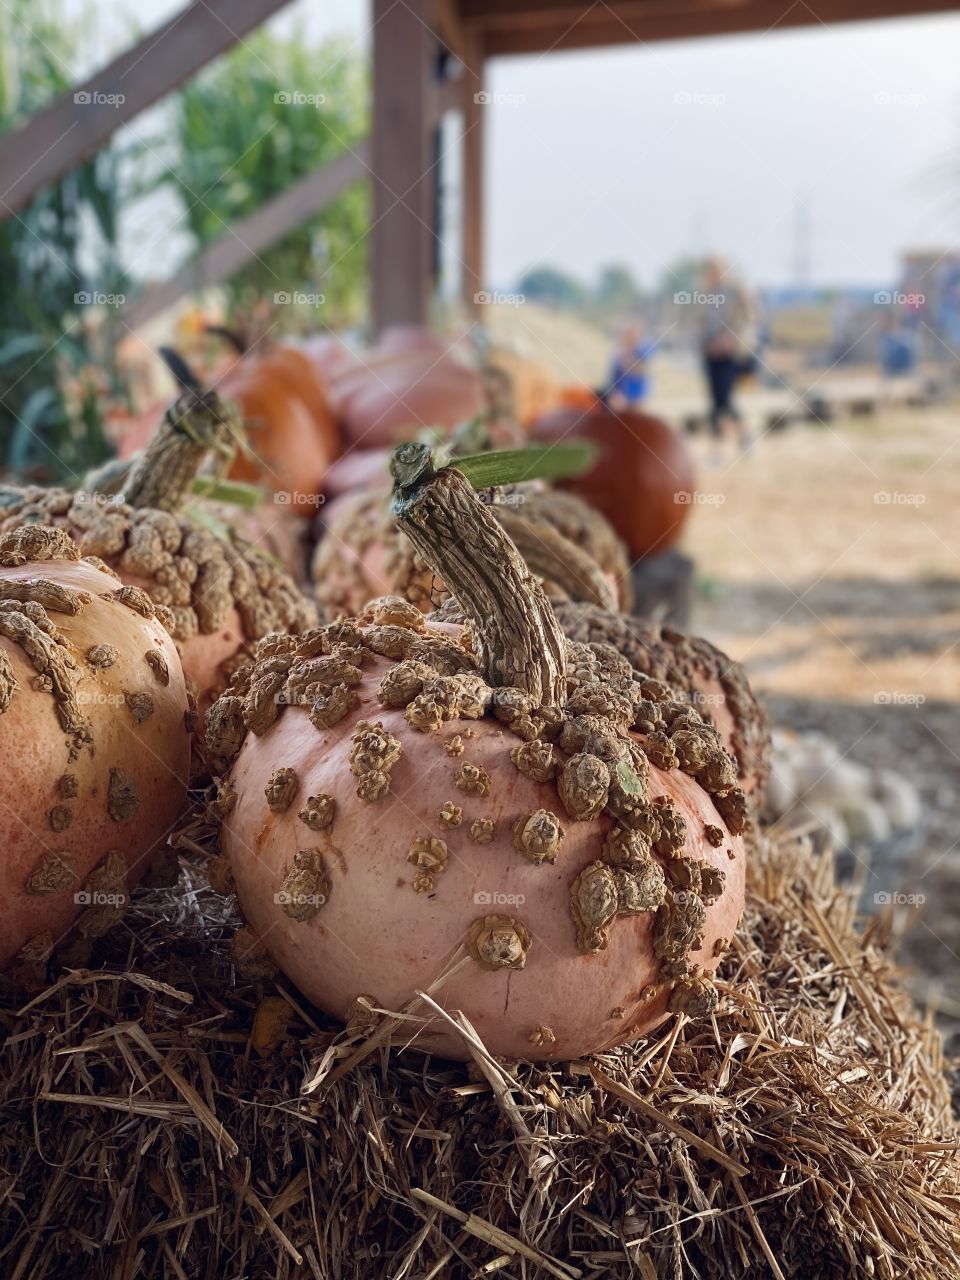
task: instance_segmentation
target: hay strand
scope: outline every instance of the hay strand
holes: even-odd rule
[[[688,1280],[900,1280],[954,1275],[960,1236],[960,1141],[937,1034],[905,994],[879,928],[858,932],[850,897],[835,886],[828,861],[800,836],[766,837],[755,852],[745,920],[720,970],[721,1006],[708,1022],[672,1021],[639,1043],[582,1062],[535,1065],[493,1059],[463,1014],[441,1007],[437,992],[464,958],[457,954],[435,984],[397,1012],[361,1004],[362,1025],[345,1032],[309,1006],[282,981],[236,971],[229,943],[239,923],[230,900],[209,887],[197,849],[211,851],[212,827],[193,818],[178,887],[139,890],[124,923],[98,942],[86,968],[54,971],[42,990],[26,993],[0,978],[0,1275],[17,1280],[142,1276],[147,1280],[204,1280],[217,1276],[311,1280],[471,1280],[479,1275],[518,1280]],[[435,1016],[448,1019],[469,1046],[472,1062],[457,1065],[389,1048],[388,1041],[416,1044],[419,1027]]]

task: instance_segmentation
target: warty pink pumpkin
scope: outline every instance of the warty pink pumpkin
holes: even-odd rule
[[[0,534],[0,803],[4,833],[0,870],[0,964],[18,955],[23,977],[39,976],[52,949],[76,920],[82,937],[96,936],[122,915],[127,890],[164,842],[186,799],[190,752],[185,682],[176,648],[145,593],[126,585],[97,561],[81,559],[75,542],[62,530],[29,525]]]
[[[362,1009],[409,1010],[392,1040],[455,1058],[469,1056],[459,1035],[419,999],[425,989],[451,1014],[461,1009],[493,1054],[561,1060],[599,1051],[645,1034],[673,1011],[702,1017],[717,1005],[711,974],[737,926],[744,900],[744,798],[718,734],[660,681],[641,677],[611,646],[572,643],[564,637],[548,600],[502,529],[455,468],[434,470],[429,449],[408,445],[397,454],[397,517],[419,552],[453,589],[466,622],[434,621],[397,597],[375,600],[362,614],[301,636],[268,638],[210,711],[208,751],[224,772],[222,844],[250,930],[302,992],[328,1013],[347,1021]]]
[[[223,687],[230,669],[251,642],[276,630],[304,631],[318,620],[315,608],[273,559],[214,520],[192,493],[193,483],[210,456],[229,456],[240,430],[235,412],[214,393],[186,390],[168,410],[146,449],[123,466],[106,468],[103,484],[95,477],[90,488],[73,491],[35,487],[0,491],[0,532],[26,522],[58,527],[68,531],[83,555],[95,555],[116,571],[125,584],[145,590],[154,604],[166,610],[170,630],[179,647],[186,676],[192,682],[203,709]]]

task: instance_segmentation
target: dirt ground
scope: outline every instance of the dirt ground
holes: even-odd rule
[[[697,595],[692,626],[744,663],[776,726],[826,733],[851,760],[897,770],[919,788],[923,802],[922,828],[873,851],[869,861],[840,858],[840,865],[861,883],[863,907],[874,910],[874,894],[900,892],[924,897],[922,905],[897,908],[896,924],[903,932],[901,954],[918,997],[938,1007],[953,1050],[960,1050],[960,688],[960,402],[919,409],[890,408],[826,425],[798,425],[761,437],[746,457],[729,444],[718,454],[706,440],[694,440],[700,491],[685,532],[683,548],[697,563]],[[601,382],[609,359],[611,337],[585,322],[529,305],[490,309],[495,339],[550,369],[561,382]],[[667,354],[652,361],[650,410],[676,423],[684,407],[704,396],[696,360]],[[815,375],[822,391],[831,380],[872,372],[866,368]],[[750,421],[752,391],[746,390],[740,401]]]
[[[897,909],[905,932],[902,952],[918,995],[938,1005],[956,1050],[960,1046],[960,692],[960,405],[892,411],[822,427],[805,425],[762,437],[747,457],[727,446],[719,458],[706,442],[694,442],[700,465],[700,498],[689,519],[684,548],[696,560],[698,588],[693,626],[744,663],[778,726],[827,733],[852,760],[894,769],[918,786],[924,802],[923,829],[912,838],[874,851],[869,864],[851,868],[863,883],[865,904],[872,904],[874,893],[899,891],[925,897],[923,904]]]

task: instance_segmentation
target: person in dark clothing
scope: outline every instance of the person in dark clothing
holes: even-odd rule
[[[733,398],[738,381],[749,371],[753,358],[750,346],[753,318],[753,310],[751,300],[745,289],[734,280],[720,259],[709,259],[705,266],[701,292],[695,297],[701,312],[700,328],[701,352],[710,400],[710,432],[717,441],[724,438],[728,425],[732,425],[742,449],[746,449],[749,443],[745,424]]]
[[[723,427],[725,420],[733,420],[738,424],[743,423],[740,414],[733,403],[732,396],[741,372],[741,364],[734,356],[725,354],[711,354],[704,352],[704,363],[711,403],[710,416],[710,433],[716,438],[723,438]]]

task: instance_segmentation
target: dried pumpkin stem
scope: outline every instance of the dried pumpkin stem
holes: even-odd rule
[[[486,508],[463,475],[451,467],[435,470],[429,447],[411,443],[396,449],[393,465],[395,480],[394,512],[399,525],[423,559],[440,575],[470,620],[481,642],[481,664],[491,685],[522,688],[543,705],[558,705],[564,697],[564,638],[549,601],[504,530]]]
[[[167,411],[152,439],[132,465],[120,492],[123,501],[136,508],[154,508],[170,512],[179,512],[190,495],[201,468],[211,453],[218,455],[217,476],[224,474],[240,437],[240,424],[235,412],[215,392],[186,389]]]
[[[511,508],[497,506],[495,510],[497,519],[507,532],[528,565],[540,577],[552,581],[568,595],[571,601],[590,603],[612,612],[618,612],[618,602],[608,579],[592,557],[569,539],[542,522],[538,523]]]

